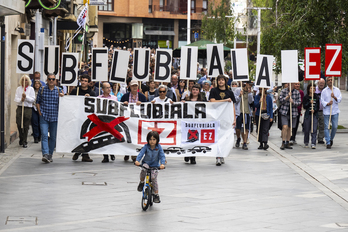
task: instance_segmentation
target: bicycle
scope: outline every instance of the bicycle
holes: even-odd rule
[[[146,170],[146,174],[144,182],[144,184],[142,192],[142,198],[141,205],[143,210],[146,211],[149,207],[153,205],[153,201],[154,195],[153,188],[151,180],[151,171],[154,170],[157,172],[159,171],[159,168],[147,168],[143,166],[139,166],[142,168]]]

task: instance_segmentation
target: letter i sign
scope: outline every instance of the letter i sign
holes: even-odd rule
[[[215,143],[215,130],[213,129],[202,129],[201,132],[201,143]]]

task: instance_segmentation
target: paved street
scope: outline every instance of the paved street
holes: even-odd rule
[[[245,151],[239,148],[234,148],[221,167],[216,167],[214,158],[198,156],[196,165],[185,164],[182,159],[168,158],[167,170],[161,171],[158,178],[161,200],[161,204],[156,204],[145,213],[141,208],[141,195],[136,190],[140,170],[130,162],[124,162],[123,157],[117,156],[115,161],[105,164],[101,163],[102,156],[93,155],[94,163],[75,162],[71,160],[72,154],[55,154],[53,163],[45,164],[41,162],[41,153],[39,144],[35,144],[31,141],[27,149],[19,148],[18,141],[10,145],[5,154],[0,154],[0,231],[84,231],[215,231],[250,231],[254,232],[265,231],[299,231],[308,232],[335,231],[348,231],[348,160],[347,153],[348,143],[346,130],[337,133],[332,150],[327,150],[325,146],[318,144],[316,151],[303,146],[303,133],[299,130],[294,149],[282,151],[279,148],[281,144],[280,131],[273,125],[270,134],[270,149],[266,151],[257,150],[255,132],[250,138],[249,150]],[[344,90],[339,124],[348,127],[348,94]],[[93,182],[98,185],[88,185]]]

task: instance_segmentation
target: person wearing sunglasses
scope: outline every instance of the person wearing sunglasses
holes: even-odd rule
[[[42,139],[41,142],[42,156],[43,154],[42,161],[48,163],[53,162],[52,156],[56,145],[57,125],[58,119],[59,97],[63,97],[64,95],[55,84],[56,79],[54,74],[47,74],[47,85],[40,88],[37,97],[36,104],[40,117],[40,123],[41,135]],[[48,132],[50,132],[50,139],[48,142]]]
[[[173,102],[170,98],[166,96],[167,92],[167,86],[165,85],[160,85],[158,89],[159,96],[154,98],[155,99],[150,102],[153,103],[165,103],[170,102],[168,103],[173,103]]]

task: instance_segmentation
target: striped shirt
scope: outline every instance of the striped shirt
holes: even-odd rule
[[[59,98],[59,94],[58,87],[55,86],[53,90],[50,90],[48,86],[46,86],[40,88],[37,96],[37,100],[36,103],[40,105],[40,110],[44,120],[51,122],[55,122],[58,121],[58,116]],[[41,89],[44,88],[43,90]]]

